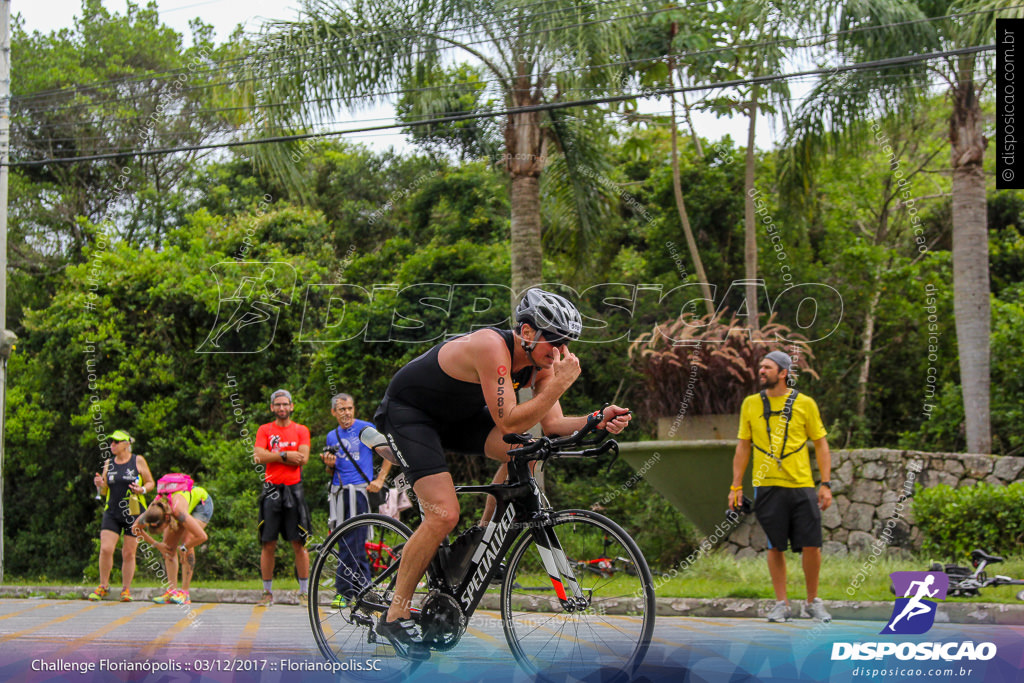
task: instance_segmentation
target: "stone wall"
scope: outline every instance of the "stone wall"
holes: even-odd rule
[[[1024,468],[1024,458],[967,454],[930,453],[885,449],[832,450],[833,505],[823,513],[823,552],[832,554],[863,553],[880,544],[891,554],[919,550],[922,538],[913,516],[911,501],[915,483],[927,487],[942,484],[958,487],[973,485],[981,481],[997,484],[1007,484],[1016,480]],[[766,536],[752,515],[747,515],[722,545],[726,550],[740,557],[758,555],[767,549]],[[820,479],[812,456],[816,482]]]

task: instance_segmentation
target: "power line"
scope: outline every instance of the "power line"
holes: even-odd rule
[[[836,32],[819,34],[792,39],[803,42],[818,39],[833,38],[865,31],[879,30],[920,23],[936,22],[948,19],[959,19],[984,14],[1007,11],[1024,7],[1024,5],[1015,5],[1007,7],[997,7],[969,12],[907,20],[874,26],[863,26]],[[67,88],[47,90],[16,96],[14,100],[19,100],[56,94],[77,92],[86,89],[97,88],[106,85],[121,85],[134,82],[142,82],[166,74],[169,79],[190,71],[184,68],[162,72],[156,72],[132,79],[116,79],[73,86]],[[791,39],[786,39],[734,46],[720,47],[680,54],[676,57],[695,56],[740,48],[776,46],[787,43]],[[199,74],[226,70],[228,64],[245,61],[254,55],[270,58],[281,51],[272,51],[268,53],[251,53],[245,56],[222,60],[217,68],[194,71]],[[454,35],[485,25],[481,22],[463,27],[453,27],[450,32]],[[617,0],[607,0],[594,5],[612,4],[620,2],[627,6],[642,4]],[[531,5],[524,5],[518,9],[524,9],[547,4],[558,0],[541,0]],[[680,7],[667,7],[649,12],[655,13],[680,9]],[[548,31],[574,27],[581,24],[575,24],[543,30]],[[396,31],[380,31],[379,35],[392,36]],[[398,38],[405,39],[413,37],[417,34],[401,34]],[[560,9],[534,15],[539,16],[560,12]],[[468,43],[468,45],[484,44],[491,41],[478,41]],[[382,43],[378,41],[364,45],[368,48]],[[713,0],[698,4],[711,5]],[[612,18],[604,21],[616,21],[621,18]],[[333,43],[344,39],[339,37]],[[330,43],[325,43],[325,47],[329,47]]]
[[[593,66],[577,67],[552,71],[547,75],[554,75],[578,71],[638,65],[649,62],[655,62],[670,58],[680,62],[703,56],[729,51],[788,45],[800,49],[819,47],[825,43],[813,43],[809,41],[821,40],[829,43],[841,36],[866,31],[884,30],[900,26],[961,18],[982,14],[1001,12],[1021,8],[1024,4],[1001,8],[993,8],[958,14],[909,20],[874,26],[864,26],[831,33],[711,48],[704,50],[670,54]],[[29,114],[44,111],[49,113],[73,110],[135,100],[137,96],[122,97],[59,107],[45,107],[30,110]],[[358,96],[350,96],[349,99],[373,99],[386,96],[445,89],[449,85],[399,89]],[[249,77],[181,88],[181,94],[222,86],[229,86],[263,79],[257,77]],[[605,23],[669,10],[659,9],[627,16],[592,21],[587,23]],[[109,81],[115,84],[153,80],[158,73],[141,77],[132,81]],[[546,32],[577,27],[585,24],[580,23],[540,30]],[[256,106],[262,108],[292,106],[288,103],[271,103]],[[328,97],[301,102],[302,106],[312,103],[331,101]],[[306,70],[302,69],[277,75],[279,76],[298,75]],[[227,67],[218,67],[201,73],[214,73],[227,70]],[[467,46],[490,43],[490,40],[470,41]],[[489,84],[496,83],[498,79],[485,79],[476,83]],[[247,61],[253,55],[224,61]],[[450,45],[440,49],[444,50],[456,50],[459,46]],[[199,110],[204,111],[231,111],[239,108],[223,108],[218,110]],[[257,52],[252,54],[266,58],[273,55],[273,50],[268,56]],[[379,41],[366,44],[366,47],[383,44]],[[179,75],[187,70],[181,69],[171,73]],[[321,49],[329,48],[330,43],[323,43]],[[412,56],[423,55],[425,52],[415,52]],[[35,93],[20,97],[33,98]],[[76,88],[90,88],[88,84]],[[382,32],[387,35],[395,32]],[[458,28],[452,34],[458,33]]]
[[[549,72],[549,76],[581,70],[633,66],[669,58],[681,61],[724,49],[747,49],[758,46],[791,42],[788,38],[786,41],[773,41],[700,51],[679,53],[585,67],[575,67]],[[350,96],[349,99],[376,99],[391,95],[402,95],[420,92],[478,86],[483,90],[490,84],[496,83],[497,79],[483,79],[478,81],[462,83],[399,89],[374,93],[361,96]],[[196,116],[223,112],[295,106],[291,103],[266,103],[246,106],[194,109],[188,113]],[[126,97],[112,100],[103,100],[93,103],[83,103],[73,106],[32,110],[31,114],[43,111],[50,113],[88,107],[99,107],[110,103],[137,99],[137,97]],[[32,130],[41,130],[93,123],[103,123],[106,119],[94,119],[84,122],[77,121],[34,125]],[[912,20],[890,24],[854,29],[846,32],[864,30],[878,30],[904,24],[936,20],[936,17],[922,20]],[[327,102],[338,101],[338,98],[317,98],[310,100],[305,100],[298,104],[303,107],[310,104],[322,105]],[[218,85],[230,85],[231,81],[182,89],[185,91],[209,88]],[[816,38],[838,36],[838,33],[791,39],[802,42]],[[127,121],[132,122],[140,120],[136,117],[129,119],[115,119],[115,122]],[[979,11],[961,15],[950,15],[956,17],[984,13]],[[575,92],[573,88],[566,92]]]
[[[77,121],[49,124],[36,124],[31,126],[32,131],[54,128],[62,128],[75,125],[86,125],[90,123],[136,123],[146,118],[144,113],[142,116],[129,119],[101,119],[91,120],[87,122]],[[46,138],[46,142],[50,143],[59,142],[84,142],[109,139],[104,136],[51,138]],[[249,108],[245,107],[225,107],[223,108],[191,110],[187,113],[194,115],[207,114],[224,111],[235,111]],[[606,92],[599,88],[568,88],[562,93],[575,93]],[[420,119],[436,118],[436,115],[429,115],[425,114],[418,117],[408,117],[405,121],[414,122]],[[316,125],[321,126],[344,123],[340,121],[327,121],[319,120]],[[794,77],[790,81],[805,82],[811,82],[811,77]],[[904,77],[898,74],[879,76],[883,79],[896,79]],[[355,122],[360,123],[378,120],[392,120],[388,119],[376,118],[378,119],[360,119]],[[286,130],[293,127],[282,124],[273,127],[279,130]],[[466,82],[454,85],[474,85],[479,82]],[[330,98],[320,98],[312,101],[331,101]],[[784,101],[797,101],[802,98],[789,98]],[[703,87],[694,85],[695,90],[700,91]],[[245,128],[234,130],[234,132],[245,132]],[[427,89],[421,89],[410,89],[405,92]],[[226,132],[222,128],[219,132]],[[173,131],[167,135],[174,135]]]
[[[340,120],[318,121],[316,126],[321,127],[351,123],[364,124],[381,121],[393,121],[394,117],[376,117],[354,120]],[[75,137],[47,138],[48,143],[59,143],[63,142],[74,143],[108,141],[109,137],[101,136]],[[288,126],[281,125],[267,128],[243,128],[233,129],[232,132],[239,134],[264,132],[268,130],[281,132],[292,129]],[[670,111],[648,111],[635,114],[641,117],[669,116]],[[432,117],[424,115],[403,120],[403,128],[412,127],[416,121]],[[918,89],[918,84],[887,88],[888,92]],[[877,78],[894,81],[905,78],[900,74],[882,74]],[[586,93],[603,91],[597,88],[586,88],[584,89],[571,89],[564,92],[575,92]],[[857,90],[846,87],[843,92],[850,94],[866,94],[867,90]],[[812,78],[794,76],[790,81],[811,83]],[[927,87],[932,88],[944,85],[942,80],[930,80]],[[777,101],[798,102],[804,99],[803,97],[789,97]],[[695,111],[706,111],[694,103],[689,108]],[[168,131],[167,137],[178,134],[174,131]],[[404,134],[404,131],[395,131],[394,135]],[[643,97],[642,93],[636,97]],[[704,86],[693,86],[699,88]]]
[[[766,83],[793,78],[883,68],[953,56],[972,54],[995,50],[994,44],[924,54],[890,58],[835,67],[831,69],[816,69],[786,74],[737,79],[699,86],[689,86],[655,90],[639,96],[635,94],[609,96],[512,108],[494,112],[469,113],[446,117],[440,117],[412,123],[399,123],[337,131],[278,136],[257,139],[149,150],[133,150],[86,156],[14,162],[7,165],[14,167],[42,166],[138,156],[149,156],[194,151],[287,142],[371,132],[509,115],[539,111],[549,111],[584,106],[590,106],[699,90],[720,89],[739,86]]]

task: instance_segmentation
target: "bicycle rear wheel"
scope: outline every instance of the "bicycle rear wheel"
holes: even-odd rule
[[[649,647],[655,620],[655,595],[650,570],[636,543],[616,523],[601,515],[581,509],[552,513],[552,527],[529,530],[520,537],[510,552],[501,599],[503,625],[507,642],[520,666],[530,674],[548,680],[616,681],[629,679],[643,660]],[[571,569],[579,559],[599,556],[606,537],[613,540],[607,555],[623,558],[628,567],[609,576]],[[584,603],[570,610],[564,606],[560,596],[573,597],[576,584]],[[546,554],[559,566],[559,577],[550,577],[543,562]]]
[[[413,662],[399,657],[388,641],[374,632],[377,621],[385,613],[392,598],[402,548],[412,532],[406,525],[389,517],[373,514],[365,514],[351,518],[338,527],[320,547],[312,568],[308,611],[310,623],[318,648],[328,660],[350,668],[343,669],[347,677],[378,681],[401,679],[412,671]],[[426,593],[417,593],[413,601],[417,606]]]

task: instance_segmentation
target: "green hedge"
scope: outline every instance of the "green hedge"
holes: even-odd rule
[[[1004,554],[1018,551],[1024,541],[1024,481],[1004,486],[996,486],[983,482],[973,486],[954,489],[947,485],[940,485],[925,489],[918,486],[914,498],[913,507],[916,520],[924,536],[922,550],[959,559],[976,547],[991,553]]]

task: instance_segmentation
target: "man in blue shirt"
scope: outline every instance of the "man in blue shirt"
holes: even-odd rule
[[[357,438],[364,427],[373,426],[368,422],[355,418],[354,400],[350,394],[340,393],[331,399],[331,411],[339,425],[328,434],[326,441],[328,448],[337,447],[336,453],[325,451],[321,457],[329,471],[333,471],[329,500],[329,527],[331,531],[351,517],[369,512],[368,494],[380,491],[392,466],[386,459],[378,476],[373,479],[373,452]],[[344,608],[348,599],[372,577],[365,549],[354,535],[350,533],[339,547],[339,565],[336,575],[336,595],[331,604],[334,609]]]

